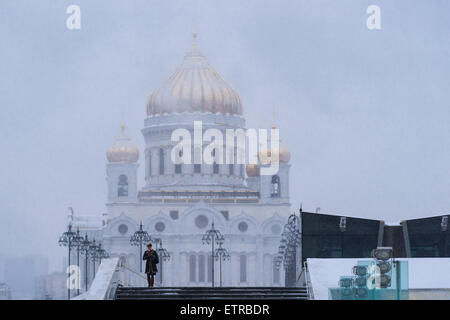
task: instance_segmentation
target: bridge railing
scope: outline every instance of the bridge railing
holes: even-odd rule
[[[139,272],[131,268],[124,263],[123,262],[120,266],[121,270],[120,269],[121,275],[121,276],[119,280],[119,284],[126,287],[146,287],[147,285],[147,279],[145,273]]]
[[[126,265],[125,260],[122,258],[117,257],[115,258],[103,259],[96,273],[96,275],[88,291],[79,296],[75,297],[74,300],[109,300],[114,299],[115,293],[118,286],[131,287],[146,287],[146,276],[142,273],[138,272]]]
[[[314,300],[314,296],[312,284],[309,271],[308,268],[307,262],[305,260],[303,269],[305,274],[305,283],[307,291],[308,299],[310,300]]]

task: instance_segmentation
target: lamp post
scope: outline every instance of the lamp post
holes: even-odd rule
[[[286,274],[285,279],[285,285],[291,284],[293,280],[295,283],[296,257],[296,253],[300,238],[301,233],[298,226],[299,224],[299,218],[294,214],[288,217],[288,221],[285,225],[283,230],[282,237],[279,247],[278,254],[275,258],[276,267],[280,267],[282,261],[283,263]]]
[[[85,236],[80,246],[81,254],[85,256],[85,289],[86,293],[88,289],[88,262],[90,251],[91,242],[88,240],[88,236],[86,233]]]
[[[170,255],[168,251],[164,248],[162,246],[162,239],[158,238],[157,238],[155,239],[154,239],[156,247],[156,251],[157,251],[161,264],[160,269],[160,284],[162,287],[163,277],[163,261],[167,261],[170,260]],[[159,247],[158,245],[159,242]]]
[[[109,256],[109,255],[106,251],[106,250],[102,248],[102,245],[100,241],[97,245],[95,239],[94,238],[90,247],[90,252],[91,258],[93,262],[93,278],[95,278],[95,271],[96,273],[95,262],[98,261],[100,265],[102,259],[110,257]]]
[[[139,246],[140,254],[139,259],[140,263],[140,272],[142,272],[142,247],[143,243],[147,243],[153,240],[152,239],[151,237],[147,232],[143,230],[143,226],[141,221],[140,225],[139,230],[134,233],[131,237],[130,240],[130,244],[133,246]]]
[[[97,247],[97,258],[99,262],[99,266],[101,263],[102,259],[108,258],[109,256],[109,255],[104,248],[103,248],[101,243],[99,243]]]
[[[214,222],[212,222],[211,230],[207,230],[205,234],[203,235],[202,240],[203,244],[210,244],[211,242],[211,259],[212,283],[212,287],[214,287],[214,255],[215,249],[214,251],[214,246],[215,242],[218,245],[225,240],[224,239],[224,238],[220,231],[214,228]]]
[[[82,245],[83,239],[83,238],[84,237],[80,236],[80,233],[78,226],[77,229],[76,235],[74,238],[74,246],[76,247],[77,251],[77,269],[78,275],[77,282],[78,280],[77,287],[77,295],[81,294],[80,293],[80,285],[81,281],[79,277],[81,275],[80,270],[80,250]]]
[[[98,258],[98,250],[99,248],[97,244],[95,239],[94,238],[89,247],[89,252],[91,259],[93,263],[93,275],[92,279],[96,278],[95,277],[96,268],[95,267],[95,262]]]
[[[230,256],[228,252],[225,248],[222,247],[223,242],[220,242],[219,245],[219,249],[218,247],[215,251],[214,258],[219,261],[220,282],[220,287],[222,287],[222,260],[224,261],[226,260],[230,260]]]
[[[67,284],[68,290],[68,300],[70,300],[70,267],[71,251],[74,244],[75,237],[77,236],[75,232],[72,231],[72,226],[70,223],[68,226],[68,230],[63,233],[60,237],[58,242],[60,246],[64,246],[68,247],[68,265],[67,272],[68,280]]]

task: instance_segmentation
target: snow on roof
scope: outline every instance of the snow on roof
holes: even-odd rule
[[[78,215],[73,217],[73,219],[72,223],[74,228],[87,229],[95,229],[102,228],[104,219],[102,216],[92,215]]]
[[[328,300],[328,289],[338,287],[338,282],[341,276],[351,276],[351,271],[353,266],[357,265],[358,261],[363,261],[372,260],[369,258],[353,258],[349,259],[307,259],[308,268],[315,300]],[[401,258],[395,260],[402,261],[408,261],[409,289],[450,289],[450,276],[447,274],[450,269],[450,258]]]

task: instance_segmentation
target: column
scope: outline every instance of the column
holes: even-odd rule
[[[151,172],[150,174],[151,158],[151,152],[149,148],[148,147],[145,151],[145,178],[146,184],[149,184],[150,180]]]
[[[171,155],[171,147],[164,147],[164,171],[165,175],[173,175],[175,172],[174,163],[172,162]]]
[[[230,270],[231,286],[238,286],[239,284],[240,271],[239,268],[239,254],[237,253],[231,253],[231,263],[230,261],[231,266]]]

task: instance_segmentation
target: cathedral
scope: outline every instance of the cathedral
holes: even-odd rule
[[[194,121],[202,121],[203,129],[214,128],[224,132],[228,129],[246,128],[242,102],[239,95],[208,62],[200,51],[194,33],[192,47],[185,56],[183,61],[161,85],[151,93],[146,106],[147,115],[142,132],[145,142],[145,150],[139,150],[126,134],[126,127],[122,125],[120,135],[106,153],[107,211],[98,222],[88,217],[74,218],[73,224],[90,237],[100,241],[111,257],[123,257],[130,268],[140,270],[141,258],[139,248],[130,244],[131,236],[142,227],[154,240],[159,239],[170,255],[170,260],[161,262],[162,278],[156,280],[164,286],[210,286],[213,274],[211,264],[211,245],[202,243],[202,235],[213,226],[224,236],[223,246],[231,257],[222,263],[223,286],[284,286],[285,277],[283,268],[278,268],[274,260],[277,254],[283,227],[291,213],[290,208],[289,187],[290,151],[283,143],[279,144],[279,171],[273,175],[260,175],[262,164],[174,164],[171,158],[171,150],[174,146],[170,136],[175,129],[182,128],[193,131]],[[219,284],[219,262],[215,261],[214,281]],[[138,179],[138,165],[145,166],[145,176]]]

